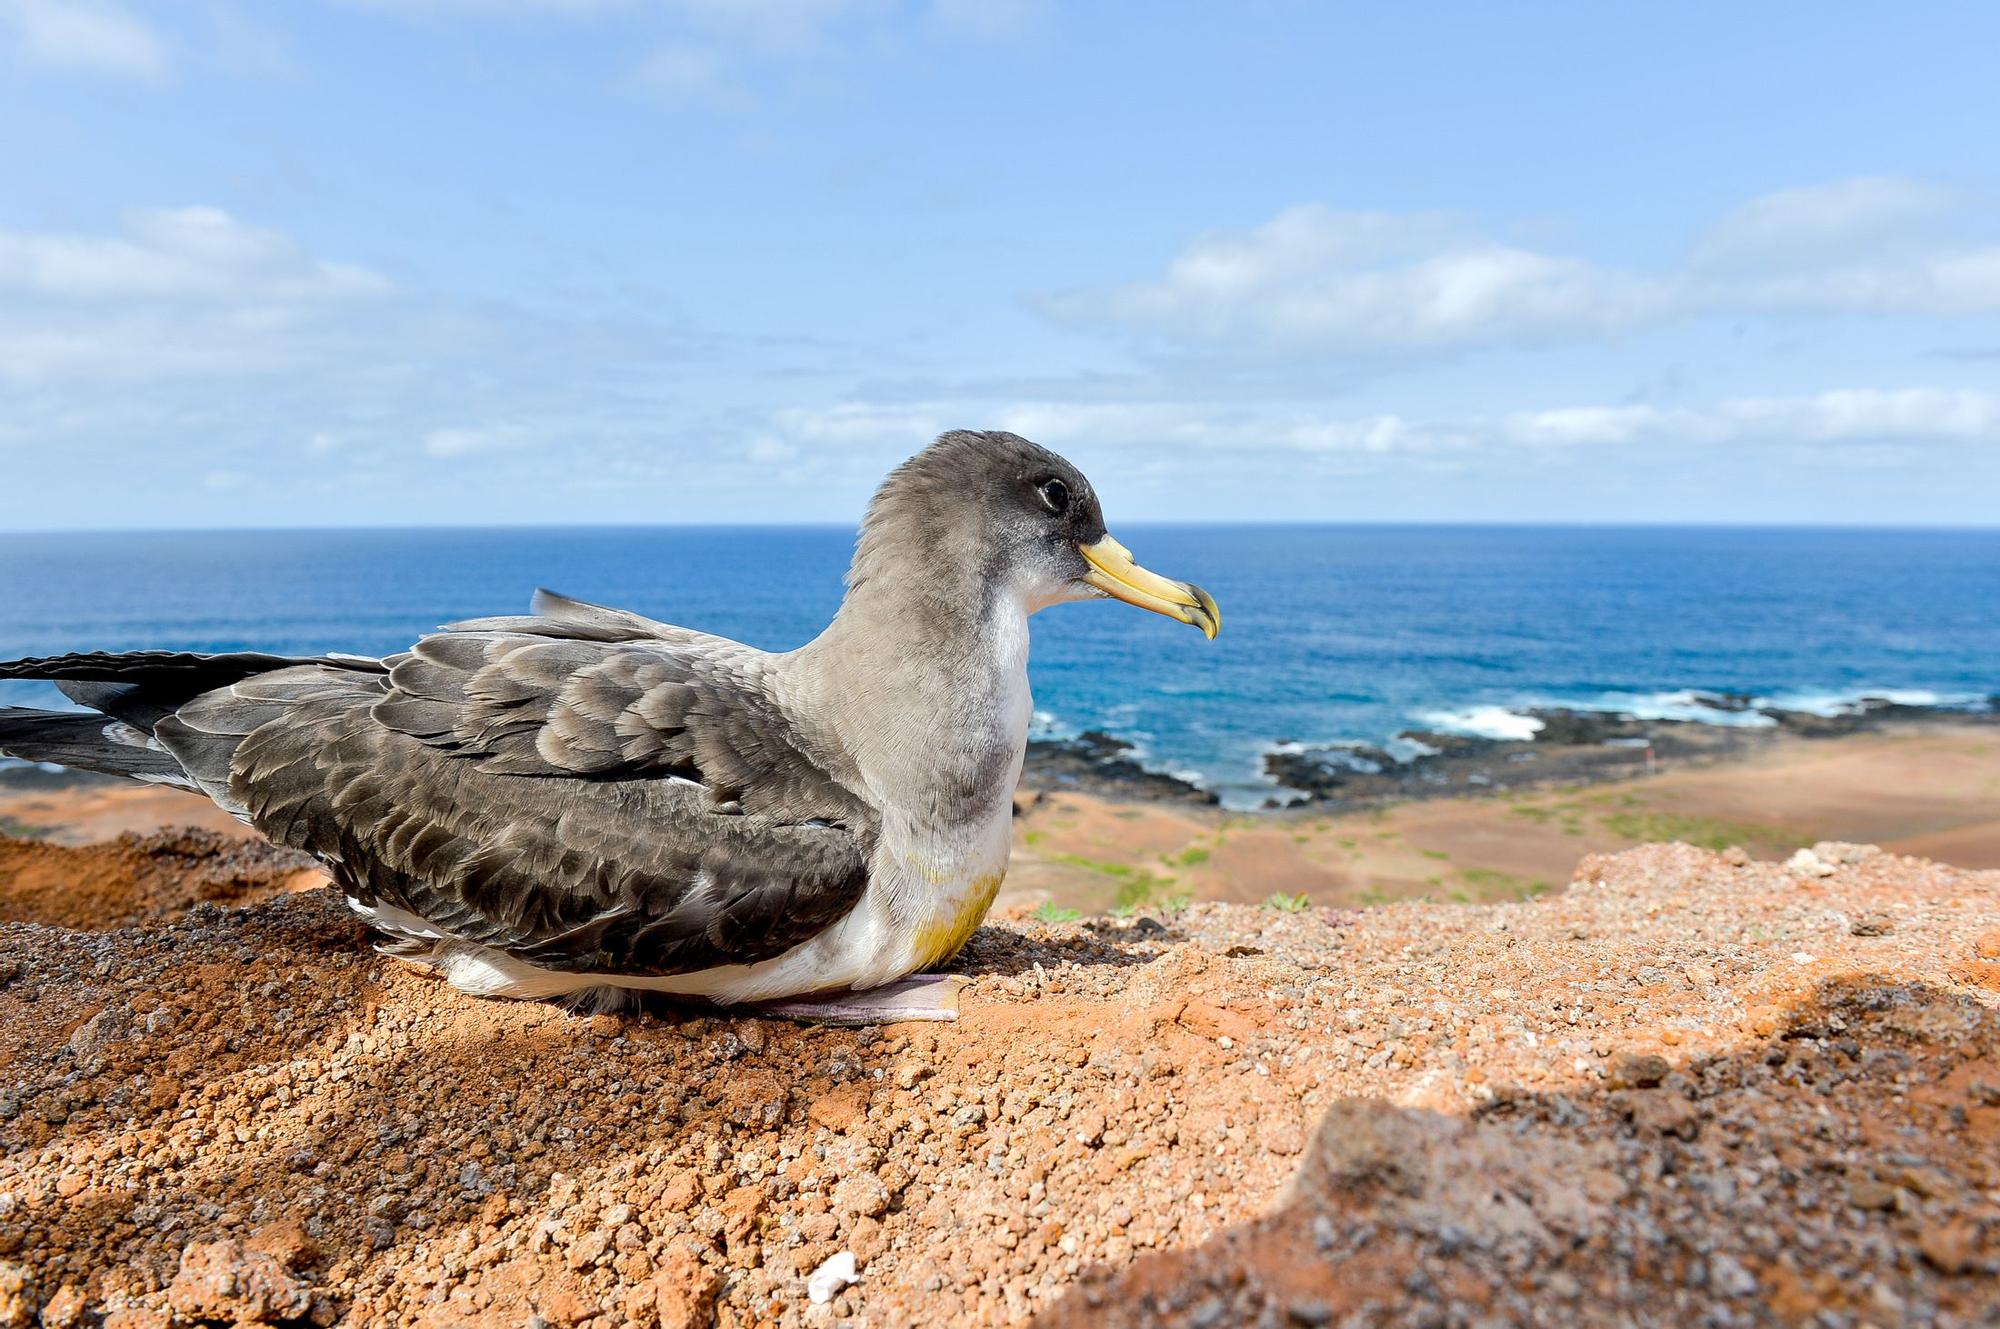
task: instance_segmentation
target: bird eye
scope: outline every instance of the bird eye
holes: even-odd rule
[[[1070,502],[1070,495],[1068,487],[1062,480],[1055,478],[1048,478],[1037,485],[1037,492],[1044,505],[1053,513],[1060,515],[1066,511]]]

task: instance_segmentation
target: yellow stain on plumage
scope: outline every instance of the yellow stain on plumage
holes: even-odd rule
[[[974,878],[953,913],[935,916],[920,927],[913,946],[921,966],[927,968],[947,962],[965,945],[992,905],[1006,874],[1003,870]]]

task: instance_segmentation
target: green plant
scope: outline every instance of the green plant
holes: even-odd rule
[[[1129,866],[1090,858],[1082,855],[1066,852],[1054,852],[1048,856],[1051,861],[1117,878],[1129,877],[1140,870]]]
[[[1058,905],[1051,901],[1043,903],[1034,910],[1032,916],[1041,922],[1053,924],[1073,921],[1081,917],[1080,911]]]
[[[1267,907],[1278,911],[1291,913],[1302,912],[1312,906],[1306,893],[1289,894],[1278,892],[1270,896],[1265,903]]]
[[[1128,905],[1136,909],[1154,905],[1163,905],[1170,897],[1166,890],[1174,884],[1173,879],[1148,873],[1139,873],[1122,880],[1113,903]]]
[[[1605,815],[1599,823],[1615,835],[1637,842],[1676,841],[1718,851],[1731,845],[1754,842],[1785,848],[1798,848],[1809,842],[1807,838],[1782,829],[1709,817],[1650,811],[1625,811]]]
[[[1049,856],[1055,861],[1110,877],[1119,883],[1113,905],[1114,912],[1122,908],[1128,912],[1161,903],[1167,889],[1175,884],[1175,878],[1130,865],[1108,862],[1070,853],[1059,853]]]
[[[1450,854],[1446,851],[1431,849],[1422,849],[1420,852],[1424,857],[1436,860],[1446,860],[1450,858]]]

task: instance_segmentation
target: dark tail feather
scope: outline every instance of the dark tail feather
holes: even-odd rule
[[[296,664],[340,664],[341,669],[384,670],[383,662],[352,656],[321,657],[266,653],[261,650],[231,650],[222,654],[197,654],[191,650],[94,650],[80,654],[52,654],[28,660],[0,660],[0,679],[49,679],[68,699],[152,734],[152,727],[200,695]]]
[[[386,665],[359,657],[292,657],[259,652],[237,652],[210,654],[156,650],[115,653],[94,652],[0,662],[0,679],[52,680],[67,697],[150,733],[158,722],[195,697],[263,673],[299,665],[335,664],[344,669],[384,672]]]
[[[121,721],[96,714],[64,713],[21,708],[0,708],[0,755],[144,781],[194,789],[194,783],[173,756],[151,745],[148,735]]]

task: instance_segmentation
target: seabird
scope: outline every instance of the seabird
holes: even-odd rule
[[[49,679],[89,714],[0,708],[0,753],[200,791],[274,841],[314,854],[391,953],[431,966],[466,993],[543,999],[642,989],[831,1018],[951,1017],[956,987],[906,977],[951,959],[991,907],[1009,862],[1011,809],[1031,716],[1028,615],[1055,603],[1110,596],[1216,634],[1219,610],[1203,589],[1148,572],[1108,532],[1092,484],[1065,459],[1010,432],[948,432],[892,472],[869,503],[837,616],[812,642],[782,654],[538,590],[529,615],[459,621],[386,658],[160,651],[76,654],[0,663],[0,678]]]

